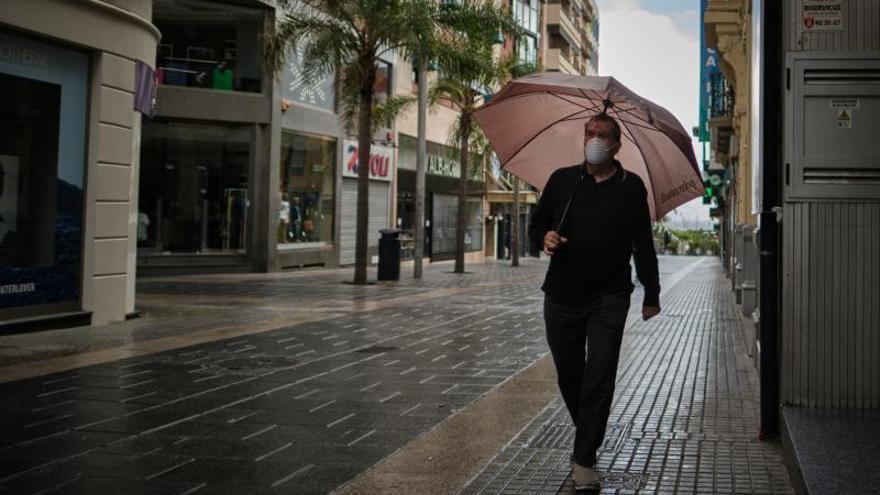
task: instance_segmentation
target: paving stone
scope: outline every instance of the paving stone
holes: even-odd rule
[[[444,265],[428,266],[424,279],[357,287],[341,283],[348,276],[339,271],[172,278],[138,281],[138,301],[146,317],[108,327],[51,334],[55,351],[38,351],[48,333],[0,337],[0,357],[5,365],[126,345],[223,327],[239,328],[308,311],[320,316],[315,320],[0,385],[0,429],[0,491],[78,493],[328,493],[496,387],[546,354],[539,284],[547,263],[525,259],[522,268],[512,269],[504,262],[473,265],[465,276],[444,273]],[[754,489],[790,494],[787,476],[774,446],[757,442],[757,386],[726,285],[716,265],[708,260],[664,297],[664,316],[627,329],[609,435],[598,463],[609,494],[653,490],[685,493],[704,487],[741,493]],[[463,493],[565,493],[574,489],[568,474],[568,447],[573,436],[564,407],[557,400],[491,462]],[[660,272],[669,277],[694,261],[687,258],[663,258]],[[447,292],[409,304],[358,309],[357,304],[391,304],[402,298],[430,294],[439,289]]]
[[[749,357],[745,354],[746,344],[727,281],[715,261],[706,261],[662,297],[664,312],[652,321],[634,323],[625,330],[614,400],[606,436],[596,465],[606,493],[794,493],[784,468],[778,444],[758,441],[758,377]],[[552,493],[574,493],[568,460],[573,444],[574,430],[563,402],[559,397],[495,458],[461,493],[465,495],[491,493],[540,493],[532,487],[535,482],[554,488]],[[530,466],[537,466],[525,484],[517,476]],[[544,454],[550,448],[556,455]]]

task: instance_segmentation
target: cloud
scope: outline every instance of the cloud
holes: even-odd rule
[[[699,123],[699,37],[683,31],[672,16],[649,12],[641,8],[635,0],[611,2],[603,2],[600,13],[599,74],[615,77],[632,90],[670,110],[688,131]],[[707,229],[711,224],[708,215],[708,208],[696,200],[680,207],[672,219],[680,219],[690,225],[702,224]],[[699,144],[695,142],[694,147],[699,162],[702,154]],[[698,19],[693,25],[693,30],[699,31]]]
[[[599,4],[600,10],[600,17],[603,12],[610,11],[627,11],[639,9],[640,5],[639,0],[600,0]]]

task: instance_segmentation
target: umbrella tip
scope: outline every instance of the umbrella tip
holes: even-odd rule
[[[607,114],[608,109],[614,106],[614,104],[611,100],[606,98],[603,101],[604,108],[602,114]]]

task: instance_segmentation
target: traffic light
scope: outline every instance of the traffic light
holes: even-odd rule
[[[703,182],[705,191],[702,203],[705,205],[709,205],[713,204],[712,198],[720,197],[721,193],[721,187],[723,183],[723,177],[716,172],[710,172],[707,178]]]
[[[704,186],[705,192],[702,198],[702,204],[707,205],[712,204],[712,199],[716,194],[716,190],[712,185],[709,180],[704,180]]]

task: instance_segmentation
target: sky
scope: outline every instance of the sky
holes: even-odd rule
[[[630,89],[671,111],[688,131],[698,124],[699,110],[700,14],[700,0],[596,0],[599,7],[599,75],[613,76]],[[700,199],[696,199],[671,212],[668,217],[673,228],[712,228],[707,206],[703,205]],[[701,145],[694,140],[695,152],[699,162],[702,158]]]

